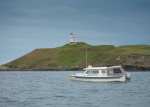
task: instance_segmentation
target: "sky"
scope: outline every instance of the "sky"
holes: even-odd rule
[[[0,0],[0,65],[7,63],[24,55],[38,48],[53,48],[62,46],[69,43],[69,34],[72,32],[77,39],[77,42],[85,42],[92,45],[115,45],[113,46],[130,45],[145,44],[150,45],[150,0]]]

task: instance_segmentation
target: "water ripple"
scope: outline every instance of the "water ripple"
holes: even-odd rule
[[[126,106],[133,107],[149,107],[150,103],[150,84],[149,86],[150,81],[149,76],[150,78],[150,73],[148,72],[135,72],[131,73],[132,77],[131,81],[125,82],[113,82],[103,83],[81,82],[73,82],[68,80],[65,75],[68,74],[72,74],[72,72],[0,72],[0,107],[55,107],[84,107],[82,106],[91,107],[108,107],[112,106],[117,107],[128,107]]]

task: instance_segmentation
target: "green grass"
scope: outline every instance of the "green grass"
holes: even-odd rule
[[[37,49],[13,61],[9,63],[5,64],[5,66],[12,68],[26,68],[24,69],[30,68],[28,69],[35,68],[45,68],[56,67],[60,68],[65,67],[85,67],[86,55],[86,51],[87,49],[87,54],[88,60],[87,58],[88,63],[94,66],[107,65],[119,65],[128,63],[137,64],[143,64],[143,61],[145,60],[137,59],[140,57],[136,55],[145,56],[145,55],[149,56],[150,54],[150,46],[148,45],[140,45],[122,46],[116,47],[112,45],[104,45],[94,46],[81,42],[74,45],[67,44],[63,46],[55,48],[49,48],[41,49]]]
[[[150,55],[150,46],[148,45],[130,45],[126,46],[121,46],[117,48],[120,49],[126,52],[126,53],[133,54],[137,54],[146,55]]]

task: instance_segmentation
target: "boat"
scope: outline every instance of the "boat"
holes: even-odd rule
[[[85,71],[82,73],[77,73],[74,75],[69,75],[67,76],[69,80],[76,81],[82,81],[97,82],[106,82],[121,81],[126,81],[131,79],[131,78],[130,74],[125,72],[121,66],[117,66],[103,67],[97,67],[87,66],[89,67],[82,69]]]

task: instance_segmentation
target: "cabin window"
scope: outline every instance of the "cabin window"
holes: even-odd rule
[[[119,68],[116,68],[114,69],[113,70],[114,75],[116,73],[122,73],[122,72]]]
[[[102,73],[106,73],[105,70],[102,70]]]
[[[92,74],[94,72],[91,71],[87,71],[86,74]]]
[[[98,74],[100,72],[96,71],[93,71],[93,74]]]
[[[113,74],[113,69],[108,69],[107,72],[109,74]]]

